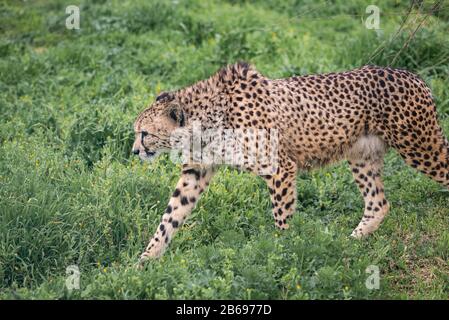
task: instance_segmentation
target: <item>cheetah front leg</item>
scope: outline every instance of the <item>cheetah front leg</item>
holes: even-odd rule
[[[356,238],[360,238],[369,234],[377,230],[389,210],[389,204],[385,197],[384,188],[381,176],[383,165],[383,159],[378,159],[369,161],[364,160],[354,161],[349,161],[353,176],[364,198],[365,206],[364,214],[362,219],[358,226],[353,231],[351,235]]]
[[[286,229],[289,227],[287,220],[292,216],[295,211],[296,201],[296,178],[297,166],[292,162],[288,162],[287,164],[279,167],[276,174],[269,176],[264,176],[268,186],[272,204],[272,211],[275,221],[275,225],[281,229]]]
[[[146,249],[142,254],[140,258],[140,264],[149,258],[156,258],[161,256],[176,232],[190,214],[201,194],[208,185],[213,175],[213,168],[208,168],[192,167],[184,166],[181,177],[177,184],[174,192],[162,217],[162,220],[150,241]]]

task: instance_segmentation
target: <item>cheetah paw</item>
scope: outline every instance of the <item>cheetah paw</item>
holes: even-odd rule
[[[367,236],[367,234],[364,234],[362,229],[361,228],[357,228],[353,230],[350,236],[356,239],[362,239],[362,238]]]
[[[352,231],[351,236],[357,239],[360,239],[365,238],[374,232],[379,228],[380,224],[381,221],[374,221],[372,220],[371,224],[370,222],[362,224],[363,223],[360,224]]]
[[[143,252],[140,257],[139,260],[138,264],[141,266],[143,266],[145,262],[149,260],[153,260],[161,257],[163,253],[163,249],[162,248],[158,249],[155,246],[148,251]]]

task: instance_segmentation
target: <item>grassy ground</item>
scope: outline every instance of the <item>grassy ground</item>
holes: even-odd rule
[[[299,205],[289,231],[276,231],[271,215],[268,192],[261,179],[227,169],[221,170],[164,257],[148,264],[143,272],[133,268],[138,256],[156,227],[179,174],[179,168],[163,156],[154,165],[143,164],[130,156],[133,119],[159,92],[181,87],[207,77],[226,63],[247,59],[270,77],[345,70],[368,63],[386,65],[391,63],[423,16],[414,8],[407,27],[391,41],[408,7],[407,1],[375,1],[381,10],[380,32],[366,29],[361,17],[366,18],[365,9],[372,1],[283,1],[282,5],[273,0],[245,1],[81,1],[81,30],[67,30],[65,9],[72,1],[2,1],[0,8],[0,299],[20,298],[268,298],[272,299],[373,298],[428,299],[449,297],[449,222],[448,191],[409,168],[392,152],[387,156],[385,172],[386,191],[392,206],[392,211],[378,232],[365,241],[355,241],[347,237],[361,219],[363,204],[346,163],[298,176]],[[449,137],[449,8],[444,1],[441,11],[429,17],[407,47],[399,55],[394,65],[419,73],[432,88],[445,132]],[[76,264],[81,271],[80,290],[68,291],[65,286],[67,266]],[[378,265],[380,272],[380,290],[368,290],[365,285],[369,265]],[[431,2],[425,1],[421,11],[429,10]],[[373,56],[377,47],[384,48]]]

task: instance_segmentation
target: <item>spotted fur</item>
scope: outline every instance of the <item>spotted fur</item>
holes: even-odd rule
[[[419,77],[405,70],[368,66],[345,72],[311,75],[273,80],[265,77],[253,67],[245,63],[239,63],[224,68],[208,79],[178,91],[161,94],[153,105],[142,112],[135,122],[136,139],[132,149],[144,159],[151,158],[161,152],[171,149],[168,138],[175,128],[187,127],[194,121],[200,121],[205,128],[221,127],[234,129],[247,128],[271,130],[275,129],[279,131],[278,165],[273,168],[273,172],[262,176],[267,183],[272,203],[272,210],[276,226],[282,229],[288,228],[288,220],[295,211],[296,193],[296,174],[298,170],[306,170],[342,160],[347,159],[365,202],[365,208],[362,220],[351,235],[358,238],[370,234],[378,228],[389,209],[382,180],[383,157],[388,148],[395,148],[408,164],[445,186],[449,187],[449,145],[438,123],[436,110],[430,90]],[[160,256],[173,236],[188,216],[213,175],[214,167],[191,162],[183,167],[182,174],[158,228],[141,258],[156,257]],[[261,169],[258,164],[245,163],[241,168],[256,173]],[[244,143],[250,144],[256,142],[251,140]]]

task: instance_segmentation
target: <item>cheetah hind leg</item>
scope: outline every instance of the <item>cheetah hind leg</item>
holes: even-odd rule
[[[377,230],[389,210],[389,204],[385,196],[383,183],[381,178],[383,166],[383,159],[386,149],[386,145],[380,138],[373,136],[365,136],[357,141],[349,153],[348,162],[351,168],[354,179],[359,188],[364,200],[365,205],[364,212],[362,219],[358,225],[353,231],[351,235],[356,238],[361,238],[370,234]]]

